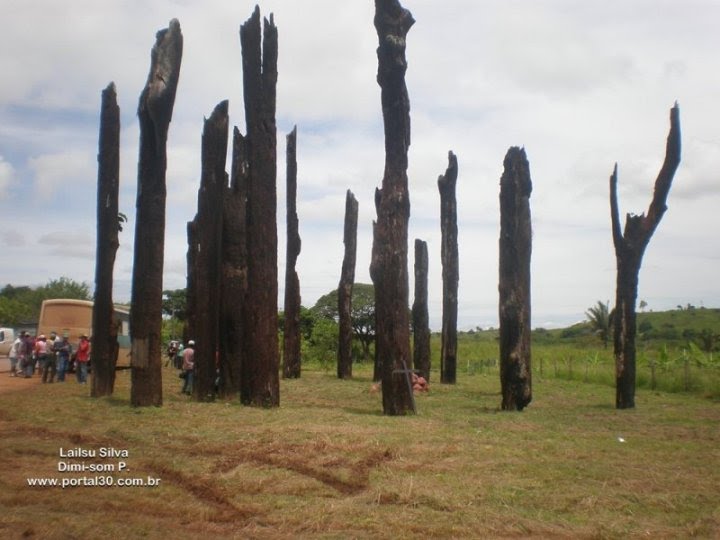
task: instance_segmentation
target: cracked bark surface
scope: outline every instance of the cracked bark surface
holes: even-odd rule
[[[352,377],[352,340],[353,336],[352,315],[352,295],[355,276],[357,247],[357,233],[359,205],[353,193],[347,189],[346,197],[343,244],[344,242],[344,255],[338,291],[339,337],[337,364],[337,377],[343,379],[348,379]]]
[[[246,209],[249,168],[247,154],[247,141],[235,127],[233,133],[233,147],[230,185],[226,186],[223,204],[223,231],[222,264],[219,355],[220,359],[220,375],[219,394],[221,398],[231,399],[239,397],[241,376],[245,345],[243,319],[245,310],[247,286],[247,260]]]
[[[97,236],[94,303],[92,319],[93,354],[93,365],[91,383],[91,397],[99,397],[112,395],[114,390],[115,370],[119,346],[117,339],[117,323],[114,319],[114,307],[112,294],[114,265],[119,242],[119,207],[118,203],[119,189],[120,153],[120,112],[114,83],[110,83],[102,93],[98,162],[97,221]]]
[[[458,172],[458,163],[456,157],[451,150],[448,155],[448,166],[445,173],[438,178],[438,186],[441,202],[441,249],[443,292],[443,301],[440,370],[442,383],[451,384],[456,384],[457,356],[457,323],[458,301],[459,269],[456,187]]]
[[[276,216],[277,205],[276,134],[276,88],[277,78],[278,34],[272,15],[263,21],[262,33],[259,8],[257,6],[251,17],[241,26],[240,35],[242,50],[244,102],[248,144],[248,198],[246,211],[248,284],[244,316],[246,345],[241,378],[241,400],[244,404],[275,408],[280,405],[278,323],[278,281],[277,258],[278,242]]]
[[[300,306],[301,302],[299,277],[296,268],[297,260],[301,250],[301,239],[299,235],[299,221],[297,213],[297,163],[296,152],[297,128],[295,127],[287,137],[286,159],[287,167],[286,181],[287,185],[286,193],[287,231],[286,260],[284,311],[285,318],[283,338],[283,378],[300,378],[301,372]]]
[[[202,171],[198,199],[198,210],[195,218],[196,250],[194,259],[193,284],[192,289],[194,296],[193,306],[195,310],[194,327],[190,328],[190,333],[195,342],[195,367],[196,377],[193,391],[195,400],[205,401],[214,399],[216,374],[219,346],[219,327],[221,300],[222,234],[223,200],[226,193],[227,179],[225,168],[228,140],[228,101],[223,101],[217,105],[209,118],[205,120],[202,138]]]
[[[499,247],[499,287],[500,369],[502,400],[501,406],[503,410],[522,410],[532,401],[531,354],[531,324],[530,263],[532,247],[532,228],[529,201],[532,190],[529,166],[524,149],[513,147],[508,150],[504,162],[504,170],[500,183],[500,209],[501,223]]]
[[[136,406],[162,406],[162,383],[161,372],[163,348],[161,341],[162,319],[162,282],[164,262],[164,243],[166,204],[167,135],[173,111],[182,57],[183,39],[179,22],[174,18],[167,28],[157,32],[156,42],[151,52],[151,66],[146,85],[140,97],[138,108],[140,135],[134,255],[131,302],[132,308],[130,317],[132,366],[131,383],[131,403]]]
[[[414,300],[412,310],[413,334],[413,367],[429,382],[431,365],[429,316],[428,301],[428,269],[429,263],[427,243],[420,239],[415,239],[415,261],[414,266],[415,288]]]
[[[415,411],[412,390],[407,380],[407,371],[411,366],[408,303],[408,225],[410,209],[407,171],[410,140],[409,100],[405,80],[407,65],[405,54],[406,36],[414,21],[409,11],[403,8],[397,0],[376,0],[374,22],[378,37],[378,68],[377,81],[380,86],[385,138],[385,166],[381,189],[376,190],[377,221],[374,225],[374,237],[370,272],[375,287],[376,325],[376,353],[382,376],[383,413],[387,415],[405,415]]]
[[[666,152],[663,164],[655,182],[653,196],[647,214],[636,215],[626,214],[624,232],[621,228],[617,192],[618,170],[616,163],[610,179],[610,199],[613,240],[617,267],[615,314],[613,318],[614,340],[614,351],[616,374],[616,409],[635,408],[636,364],[636,306],[640,268],[645,250],[662,217],[667,209],[667,200],[674,176],[680,162],[681,154],[681,139],[679,113],[679,108],[676,102],[670,111],[670,129],[666,144]]]

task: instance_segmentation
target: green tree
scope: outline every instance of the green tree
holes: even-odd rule
[[[300,331],[302,339],[309,341],[313,334],[314,327],[318,317],[314,311],[303,306],[300,306]],[[284,311],[280,311],[278,315],[278,326],[280,331],[283,332],[284,328],[285,315]]]
[[[338,325],[335,321],[325,318],[320,318],[315,323],[311,338],[305,342],[306,348],[305,350],[309,357],[318,361],[324,369],[329,369],[334,363],[336,359],[339,329]]]
[[[700,349],[705,352],[710,353],[716,350],[720,341],[720,334],[714,332],[708,328],[703,328],[697,336],[700,343]]]
[[[353,286],[351,315],[354,337],[361,343],[364,359],[368,359],[370,355],[370,346],[375,338],[375,299],[374,288],[373,284],[355,283]],[[311,310],[317,317],[337,322],[339,317],[338,308],[338,291],[336,289],[318,299],[316,303]]]
[[[92,300],[88,283],[75,281],[67,277],[61,277],[57,279],[50,279],[47,284],[36,288],[25,286],[14,286],[8,283],[0,292],[0,316],[4,324],[17,324],[23,320],[38,319],[43,300],[60,298],[67,299]]]
[[[29,306],[16,299],[0,296],[0,324],[10,326],[15,326],[19,324],[24,320],[32,318],[30,308]]]
[[[605,303],[598,301],[596,305],[591,307],[585,312],[587,319],[590,324],[593,331],[602,341],[605,348],[607,348],[610,336],[612,314],[609,310],[609,302]]]
[[[45,299],[60,298],[66,299],[89,300],[93,300],[90,291],[90,286],[84,282],[78,282],[66,277],[62,277],[49,281],[45,286],[40,288]]]
[[[185,321],[186,317],[187,303],[187,293],[185,288],[181,289],[167,290],[162,291],[162,310],[163,314],[181,321]]]

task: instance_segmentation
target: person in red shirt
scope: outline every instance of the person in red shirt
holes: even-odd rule
[[[80,336],[80,340],[76,354],[76,376],[78,383],[85,384],[87,381],[88,364],[90,359],[90,343],[88,337],[84,334]]]

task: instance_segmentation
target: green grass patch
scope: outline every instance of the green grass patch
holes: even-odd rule
[[[37,386],[0,395],[1,426],[0,533],[4,537],[72,538],[95,537],[195,538],[212,535],[219,538],[365,538],[532,537],[539,538],[716,537],[720,532],[720,405],[699,396],[638,389],[636,410],[615,411],[613,388],[584,380],[583,365],[573,366],[572,377],[535,376],[533,403],[522,413],[499,412],[499,379],[493,367],[483,365],[484,351],[458,372],[458,385],[440,385],[434,371],[429,394],[417,396],[418,415],[398,418],[382,416],[380,395],[371,391],[371,366],[355,366],[355,379],[345,382],[320,369],[305,365],[301,379],[281,382],[281,408],[270,410],[244,407],[234,402],[196,403],[180,393],[175,371],[166,367],[164,407],[135,409],[129,405],[129,374],[119,372],[116,397],[95,400],[87,396],[89,388],[72,383]],[[111,473],[113,487],[28,487],[27,478],[77,478],[91,473],[58,473],[59,448],[128,450],[127,471]],[[155,487],[117,486],[118,479],[151,477],[161,482]],[[85,458],[87,464],[119,461]],[[554,370],[550,357],[544,363],[544,372]]]

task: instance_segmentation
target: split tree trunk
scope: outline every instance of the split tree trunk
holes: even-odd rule
[[[217,105],[210,117],[205,120],[202,138],[202,170],[198,200],[198,210],[195,219],[197,250],[195,254],[192,291],[194,295],[193,305],[195,310],[194,327],[190,331],[195,342],[195,368],[196,376],[193,390],[194,398],[201,401],[212,400],[215,394],[214,387],[216,376],[216,361],[219,349],[220,291],[222,257],[222,230],[223,200],[226,192],[227,178],[225,167],[228,139],[228,102],[224,101]]]
[[[244,333],[243,314],[245,309],[247,286],[246,202],[249,171],[247,142],[236,127],[233,133],[233,154],[230,186],[225,189],[223,212],[223,224],[222,271],[220,319],[219,358],[220,380],[219,395],[225,399],[239,398],[244,350]]]
[[[430,352],[430,338],[428,296],[428,267],[429,263],[427,243],[419,239],[415,239],[415,262],[414,266],[415,286],[414,302],[412,307],[413,329],[413,350],[414,368],[429,382],[431,365]]]
[[[146,85],[141,95],[138,108],[140,139],[133,274],[131,301],[131,333],[132,371],[131,404],[138,406],[162,406],[162,379],[161,374],[163,347],[161,341],[162,319],[162,284],[164,260],[164,243],[166,200],[167,135],[174,105],[182,56],[183,40],[178,20],[172,19],[168,28],[158,32],[151,56],[151,66]]]
[[[438,177],[438,185],[441,201],[441,229],[442,239],[441,250],[443,289],[443,303],[441,353],[441,383],[456,384],[457,356],[457,324],[459,269],[457,214],[456,187],[458,171],[457,157],[450,151],[448,155],[448,167],[445,174]]]
[[[532,400],[531,361],[531,321],[530,268],[532,245],[532,230],[529,200],[532,189],[529,166],[524,149],[513,147],[508,150],[504,162],[504,170],[500,183],[500,210],[501,222],[499,254],[499,312],[500,334],[500,369],[503,410],[523,410]]]
[[[339,341],[337,363],[337,377],[343,379],[348,379],[352,377],[352,340],[353,336],[352,317],[352,295],[355,276],[357,245],[357,233],[359,205],[353,193],[347,189],[346,198],[343,242],[344,244],[344,255],[340,281],[338,287]]]
[[[118,351],[117,332],[112,293],[114,264],[119,243],[118,236],[120,226],[118,201],[119,181],[120,112],[114,83],[110,83],[102,93],[98,162],[97,221],[97,237],[94,303],[92,321],[93,351],[93,366],[91,384],[91,397],[99,397],[112,395],[114,390],[115,372]]]
[[[246,334],[247,347],[241,384],[241,401],[246,404],[270,407],[279,406],[279,359],[277,297],[278,293],[276,208],[277,204],[276,181],[276,94],[278,46],[277,31],[271,14],[269,21],[265,18],[261,41],[260,12],[257,6],[250,19],[240,27],[242,49],[244,101],[247,130],[249,171],[247,217],[248,278]]]
[[[645,250],[667,207],[666,203],[674,175],[680,162],[681,150],[681,139],[679,117],[679,110],[677,102],[670,111],[670,131],[667,139],[665,159],[655,183],[653,197],[647,214],[638,215],[626,214],[624,234],[621,229],[617,196],[617,163],[610,179],[610,198],[613,239],[616,257],[617,274],[615,315],[613,319],[614,333],[614,352],[616,368],[616,409],[635,408],[636,362],[635,338],[636,334],[636,305],[640,268]]]
[[[385,169],[381,190],[376,190],[377,222],[374,228],[374,241],[370,272],[375,287],[376,327],[376,352],[382,367],[382,384],[383,410],[385,415],[404,415],[415,411],[411,385],[407,383],[411,365],[408,306],[408,226],[410,207],[407,172],[410,137],[409,100],[405,80],[407,65],[405,54],[406,36],[414,21],[410,12],[402,7],[397,0],[376,0],[374,22],[379,39],[377,80],[380,86],[385,138]]]
[[[297,259],[301,250],[301,239],[299,235],[299,222],[297,212],[297,176],[296,143],[297,131],[296,126],[287,137],[286,161],[287,165],[287,187],[286,191],[287,225],[286,265],[284,310],[285,320],[284,326],[283,373],[283,378],[299,378],[301,374],[300,308],[301,302],[299,278],[296,269]]]

